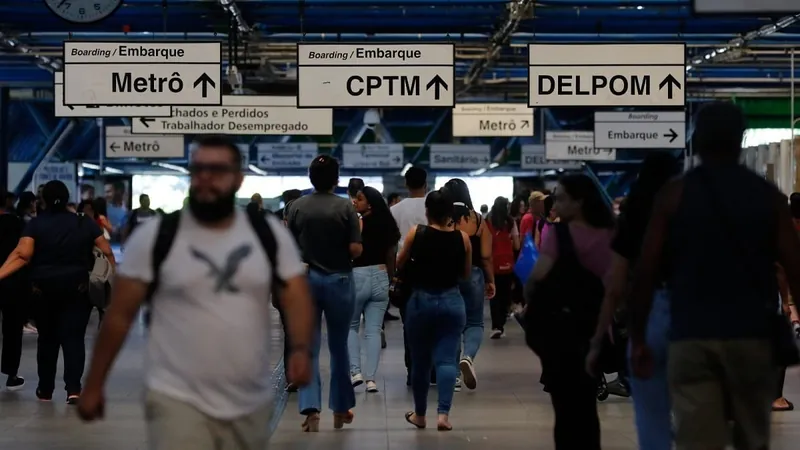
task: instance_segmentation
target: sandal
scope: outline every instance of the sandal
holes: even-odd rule
[[[405,421],[414,426],[418,429],[422,429],[426,428],[426,425],[422,425],[412,420],[412,417],[417,417],[415,413],[416,412],[410,411],[405,414]]]
[[[453,428],[452,425],[438,424],[437,425],[437,430],[440,431],[452,431]]]
[[[794,409],[794,405],[793,403],[789,401],[784,399],[786,403],[786,406],[775,406],[773,402],[772,411],[777,412],[784,412],[793,411]]]
[[[334,413],[334,429],[341,429],[346,424],[351,424],[354,419],[354,413],[351,411],[344,413]]]
[[[303,432],[319,432],[319,428],[320,418],[318,413],[313,413],[308,415],[307,415],[305,420],[301,426]]]

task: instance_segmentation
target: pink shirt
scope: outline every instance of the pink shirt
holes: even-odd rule
[[[611,247],[614,231],[613,229],[598,229],[582,226],[569,225],[569,227],[579,261],[587,269],[604,280],[611,265],[612,252]],[[557,237],[554,226],[545,226],[542,232],[541,247],[540,252],[547,255],[555,260],[558,258],[558,246]]]

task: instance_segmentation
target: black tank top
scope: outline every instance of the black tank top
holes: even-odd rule
[[[469,237],[472,248],[472,265],[479,268],[483,268],[483,259],[481,251],[481,243],[480,228],[482,224],[482,217],[476,213],[475,213],[477,224],[476,231],[473,235]]]
[[[413,288],[428,290],[442,290],[456,287],[464,271],[466,254],[462,237],[460,231],[443,231],[431,227],[423,226],[417,232],[413,246],[412,255],[415,264],[413,284]]]

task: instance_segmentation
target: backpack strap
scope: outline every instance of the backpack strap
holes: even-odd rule
[[[153,277],[151,282],[148,287],[148,291],[146,297],[146,302],[150,302],[158,286],[160,278],[160,270],[163,263],[170,251],[175,239],[180,222],[181,210],[179,210],[162,216],[159,226],[156,238],[152,251],[152,259],[151,264]]]
[[[558,259],[567,259],[578,262],[577,255],[575,251],[574,242],[570,233],[569,226],[565,223],[558,222],[553,224],[557,239],[558,247]]]
[[[282,288],[285,287],[285,281],[280,278],[277,272],[277,264],[278,266],[277,256],[278,244],[270,226],[264,214],[257,211],[248,212],[248,218],[260,242],[266,253],[270,265],[272,278],[271,287],[271,293],[273,297],[273,302],[277,302],[278,297]]]

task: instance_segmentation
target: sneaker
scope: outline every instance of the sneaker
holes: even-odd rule
[[[298,391],[298,386],[292,383],[288,383],[285,389],[286,392],[290,393],[294,393]]]
[[[353,387],[355,387],[359,386],[364,383],[364,381],[363,376],[359,373],[351,376],[351,383]]]
[[[608,381],[606,388],[609,394],[626,398],[630,396],[629,390],[625,385],[623,381],[618,378],[614,380],[609,382]]]
[[[461,392],[462,388],[462,382],[460,378],[457,378],[454,387],[454,392]]]
[[[79,401],[80,397],[78,394],[77,394],[68,395],[66,402],[68,405],[77,405]]]
[[[367,381],[366,384],[366,392],[373,393],[374,393],[378,392],[378,388],[376,383],[373,381]]]
[[[459,365],[464,385],[471,390],[476,389],[477,383],[477,379],[472,359],[469,357],[465,357],[461,359]]]
[[[36,395],[39,400],[43,402],[48,402],[52,401],[52,392],[46,393],[48,392],[44,392],[39,389],[36,390]]]
[[[38,329],[34,326],[32,324],[28,323],[29,324],[25,324],[23,328],[23,332],[26,334],[38,334]]]
[[[6,389],[9,391],[17,391],[23,388],[25,384],[24,378],[16,376],[9,376],[6,383]]]
[[[491,339],[501,339],[503,336],[504,338],[504,332],[503,330],[495,329],[491,331],[490,338]]]

